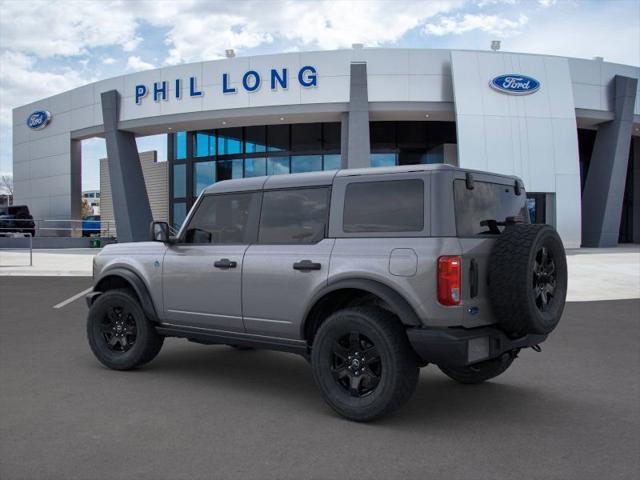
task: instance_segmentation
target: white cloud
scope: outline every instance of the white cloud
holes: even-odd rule
[[[221,58],[226,48],[233,48],[241,55],[250,48],[257,52],[347,48],[356,42],[371,46],[398,46],[421,47],[435,44],[443,48],[477,48],[495,37],[503,39],[503,50],[590,58],[597,55],[614,62],[640,65],[640,3],[636,0],[609,2],[592,1],[518,0],[320,0],[313,1],[279,0],[210,1],[198,0],[163,1],[87,0],[80,1],[0,0],[0,170],[10,169],[11,143],[11,108],[96,80],[102,67],[112,72],[112,65],[126,65],[127,71],[140,71],[162,65]],[[144,51],[138,49],[145,36]],[[82,61],[95,60],[82,68]]]
[[[136,34],[138,23],[136,17],[129,11],[127,2],[119,1],[104,1],[58,2],[54,3],[47,1],[13,1],[2,3],[2,15],[0,15],[0,46],[43,58],[55,56],[67,56],[84,54],[91,48],[104,46],[119,45],[126,51],[133,51],[143,39]]]
[[[428,23],[424,28],[424,33],[439,36],[454,34],[458,35],[477,30],[487,33],[491,35],[504,38],[520,32],[523,26],[527,24],[529,20],[526,15],[521,14],[514,20],[494,15],[471,14],[455,17],[440,17],[436,23]]]
[[[78,72],[68,69],[64,69],[59,72],[46,72],[34,68],[36,58],[17,52],[5,51],[0,56],[0,65],[2,65],[2,73],[0,77],[0,123],[5,124],[11,124],[11,108],[21,105],[68,90],[94,80],[83,76]]]
[[[429,19],[463,5],[463,0],[421,0],[371,1],[359,0],[302,2],[289,0],[266,2],[256,0],[230,3],[217,3],[192,0],[176,5],[164,2],[147,14],[145,20],[153,25],[170,28],[165,40],[170,50],[165,63],[171,64],[222,57],[226,48],[233,48],[239,51],[273,43],[278,40],[306,48],[331,49],[349,47],[354,43],[376,46],[395,42],[409,31]],[[145,4],[136,2],[132,8],[143,9]]]
[[[129,56],[127,60],[126,69],[133,72],[138,71],[147,70],[157,68],[152,64],[144,61],[138,56]]]
[[[12,129],[12,108],[19,106],[74,88],[80,85],[94,81],[94,78],[84,76],[78,72],[67,68],[56,72],[44,71],[35,68],[36,58],[22,53],[5,51],[0,54],[0,162],[4,169],[11,165],[12,143],[11,139]]]

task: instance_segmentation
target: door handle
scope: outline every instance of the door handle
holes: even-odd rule
[[[226,258],[224,258],[214,262],[214,267],[222,269],[226,269],[235,268],[237,267],[237,262],[233,261],[231,261]]]
[[[293,264],[293,269],[296,270],[302,271],[319,270],[321,269],[321,265],[320,263],[316,263],[309,260],[303,260]]]

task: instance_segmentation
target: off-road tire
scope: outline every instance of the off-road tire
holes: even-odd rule
[[[129,370],[143,365],[155,358],[163,345],[164,337],[157,333],[152,323],[145,315],[134,293],[127,289],[109,290],[98,297],[93,303],[89,311],[87,322],[87,335],[90,347],[95,356],[103,365],[116,370]],[[115,308],[128,313],[127,317],[132,319],[135,324],[135,339],[129,349],[125,351],[115,351],[110,348],[104,334],[105,326],[109,319],[109,314]]]
[[[501,328],[512,337],[522,336],[528,333],[541,334],[548,334],[557,326],[564,308],[567,290],[567,268],[565,252],[561,239],[555,230],[550,225],[530,224],[515,224],[507,226],[497,239],[490,254],[488,273],[489,297],[493,312]],[[554,272],[548,276],[545,270],[544,278],[539,275],[539,262],[543,248],[553,260]],[[537,280],[554,283],[553,295],[548,294],[544,295],[549,301],[540,307],[537,303],[542,303]]]
[[[506,371],[512,363],[515,357],[509,353],[505,353],[499,357],[481,362],[474,365],[462,367],[449,367],[439,366],[438,368],[446,375],[450,378],[462,384],[477,384],[496,377]]]
[[[419,375],[419,370],[416,356],[409,343],[404,328],[397,317],[385,310],[373,307],[356,307],[337,311],[322,323],[313,341],[311,356],[313,376],[325,400],[333,410],[343,417],[355,421],[369,421],[383,416],[397,409],[409,400],[416,387]],[[377,348],[379,363],[365,366],[380,372],[377,386],[362,396],[354,396],[334,378],[335,344],[347,335],[351,339],[351,333],[356,333],[362,340],[361,345],[369,345],[368,340]],[[363,352],[371,351],[364,347]]]

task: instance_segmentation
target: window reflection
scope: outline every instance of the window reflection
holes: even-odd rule
[[[341,169],[341,155],[337,154],[329,154],[324,156],[323,170],[336,170]]]
[[[262,157],[263,158],[249,158],[245,159],[244,177],[252,177],[263,176],[267,174],[266,163],[266,158]]]
[[[286,174],[290,173],[289,157],[275,157],[267,159],[267,175],[275,175]]]
[[[230,155],[242,153],[242,128],[229,128],[227,129],[222,129],[218,131],[218,155]]]
[[[373,167],[396,166],[396,153],[377,153],[370,155],[370,166]]]
[[[243,176],[243,163],[242,159],[237,159],[233,160],[221,160],[217,162],[217,180],[220,181],[224,180],[242,178]]]
[[[307,172],[318,171],[322,170],[322,155],[307,155],[303,156],[291,156],[291,173],[302,173]]]
[[[186,164],[174,164],[173,171],[173,198],[184,198],[186,195]]]
[[[172,226],[175,230],[179,230],[186,217],[186,202],[175,202],[173,205],[173,219]]]
[[[207,132],[197,132],[195,136],[194,157],[201,157],[212,156],[216,154],[215,147],[215,134]]]
[[[175,135],[174,149],[175,159],[180,160],[184,160],[187,156],[187,132],[177,132]]]
[[[216,166],[214,161],[209,161],[207,162],[199,162],[194,164],[194,195],[197,196],[201,193],[203,189],[216,182]]]
[[[257,153],[266,152],[266,126],[253,126],[251,127],[245,127],[245,153]]]

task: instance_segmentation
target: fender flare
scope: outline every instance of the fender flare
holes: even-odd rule
[[[304,315],[301,327],[301,333],[304,339],[304,334],[309,316],[316,304],[324,297],[332,292],[343,289],[356,289],[365,291],[375,295],[383,300],[393,311],[399,318],[402,324],[406,326],[421,326],[422,324],[414,309],[404,297],[392,288],[376,280],[358,278],[341,280],[327,285],[314,295]]]
[[[119,277],[126,281],[134,290],[140,302],[142,308],[146,316],[152,321],[157,322],[158,318],[149,290],[144,282],[137,273],[129,269],[121,267],[116,267],[102,272],[102,273],[95,283],[94,292],[101,292],[100,287],[101,282],[110,277]],[[92,299],[93,302],[99,295],[95,295]]]

